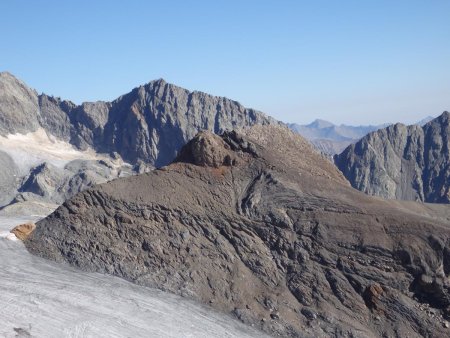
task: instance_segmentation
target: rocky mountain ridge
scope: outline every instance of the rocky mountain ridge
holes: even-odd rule
[[[43,94],[39,95],[9,73],[3,71],[0,75],[0,135],[33,132],[40,128],[60,139],[68,142],[81,150],[91,148],[100,153],[117,153],[126,161],[133,164],[141,161],[159,167],[167,164],[174,159],[178,150],[200,130],[208,130],[218,133],[255,124],[279,123],[259,111],[245,108],[237,102],[223,97],[218,97],[195,91],[191,92],[187,90],[168,83],[161,79],[153,81],[133,89],[130,93],[124,95],[111,102],[87,102],[80,105]]]
[[[175,158],[180,148],[200,130],[209,130],[218,133],[255,124],[279,123],[254,109],[247,109],[235,101],[181,88],[159,79],[139,87],[111,102],[87,102],[77,105],[69,101],[36,92],[10,73],[2,72],[0,76],[0,164],[3,172],[0,176],[1,189],[0,208],[11,203],[42,203],[46,204],[44,210],[49,210],[87,187],[120,177],[146,171],[156,166],[163,166]]]
[[[199,134],[183,148],[172,164],[145,174],[120,179],[88,189],[67,201],[50,216],[39,222],[24,244],[32,253],[55,261],[68,263],[85,270],[108,273],[145,285],[180,294],[234,315],[241,320],[274,335],[298,337],[441,337],[449,335],[450,303],[450,211],[444,206],[385,200],[368,196],[352,188],[333,164],[313,150],[304,139],[280,126],[255,126],[240,132],[227,132],[219,136],[207,132]]]
[[[442,115],[421,126],[417,125],[407,126],[400,124],[393,125],[369,134],[355,144],[351,145],[340,155],[335,156],[335,162],[338,167],[354,187],[369,194],[391,199],[397,199],[421,201],[437,203],[450,203],[450,185],[449,138],[450,132],[448,112],[444,112]]]

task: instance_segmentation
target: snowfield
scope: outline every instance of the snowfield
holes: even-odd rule
[[[69,162],[73,160],[104,160],[109,158],[97,153],[91,149],[84,151],[79,150],[69,143],[58,139],[48,134],[41,128],[36,131],[25,134],[11,134],[5,137],[0,136],[0,150],[8,154],[19,168],[22,174],[27,174],[29,169],[43,162],[47,162],[57,167],[63,168]]]
[[[219,313],[186,299],[157,290],[141,287],[112,276],[82,272],[65,265],[61,265],[30,255],[22,243],[9,235],[9,230],[16,225],[30,221],[37,221],[40,217],[0,217],[0,337],[172,337],[265,337],[262,333],[251,328],[224,314]]]

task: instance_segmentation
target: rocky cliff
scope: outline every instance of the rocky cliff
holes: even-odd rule
[[[168,83],[161,79],[139,87],[111,102],[90,102],[79,105],[43,94],[39,95],[9,73],[3,71],[0,75],[0,135],[32,132],[40,128],[59,139],[69,142],[78,148],[84,150],[90,147],[98,152],[107,153],[117,152],[124,160],[134,164],[140,161],[157,166],[165,165],[172,161],[180,148],[200,130],[208,130],[218,133],[236,128],[258,124],[278,123],[260,112],[245,108],[237,102],[226,98],[213,96],[197,91],[192,92]]]
[[[335,158],[335,162],[338,167],[354,187],[366,193],[392,199],[412,200],[439,203],[450,203],[450,184],[449,137],[450,133],[449,124],[449,112],[445,113],[422,126],[418,125],[407,126],[400,124],[393,125],[369,134],[355,144],[351,145],[343,152]]]
[[[158,288],[192,298],[225,312],[231,313],[243,321],[275,335],[306,337],[443,337],[449,335],[450,297],[449,287],[450,261],[450,211],[443,206],[384,200],[368,196],[350,187],[340,172],[326,159],[317,154],[304,139],[279,126],[255,126],[240,133],[227,132],[220,136],[209,133],[200,133],[184,147],[172,164],[145,174],[117,180],[88,189],[67,201],[47,218],[37,223],[36,229],[24,243],[33,254],[61,262],[66,262],[82,269],[117,275],[139,284]]]

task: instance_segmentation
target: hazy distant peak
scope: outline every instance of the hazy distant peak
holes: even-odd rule
[[[434,119],[434,117],[429,115],[429,116],[426,117],[415,123],[416,124],[422,126],[426,124]]]
[[[308,125],[306,126],[308,127],[320,129],[327,128],[335,126],[334,124],[328,121],[320,119],[317,119]]]

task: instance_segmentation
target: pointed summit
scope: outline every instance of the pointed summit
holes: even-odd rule
[[[320,119],[317,119],[308,125],[308,127],[320,129],[329,128],[335,126],[334,124],[328,121]]]

